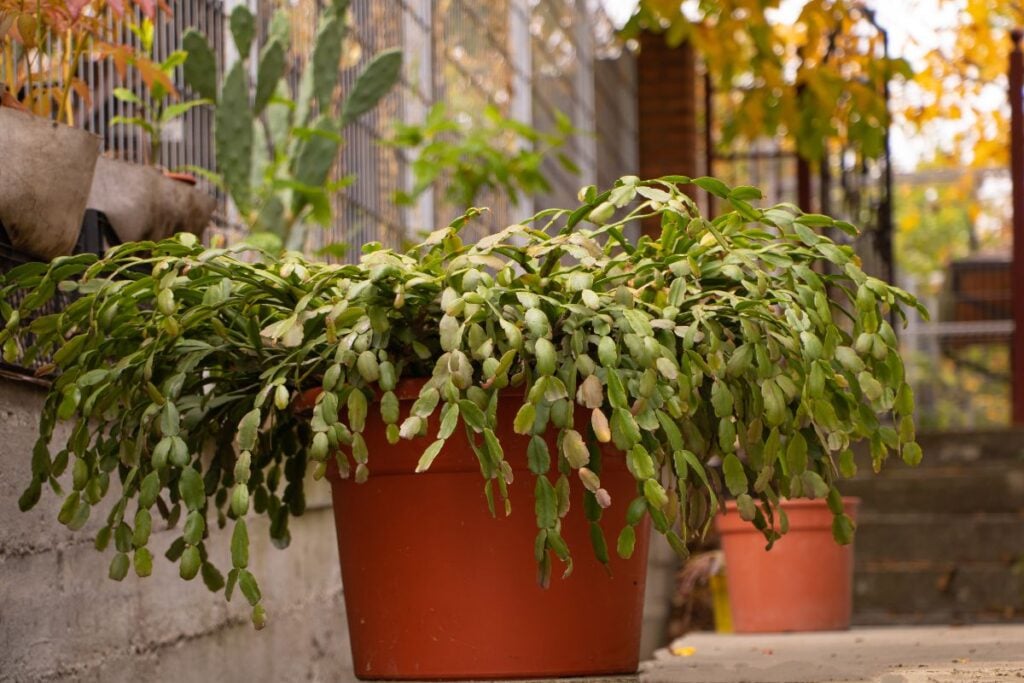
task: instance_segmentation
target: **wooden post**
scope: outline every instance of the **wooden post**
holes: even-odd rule
[[[1012,215],[1013,243],[1011,276],[1013,281],[1011,289],[1014,329],[1011,339],[1011,368],[1012,418],[1014,424],[1024,424],[1024,100],[1024,54],[1021,50],[1021,42],[1024,32],[1019,28],[1011,31],[1012,48],[1009,63],[1009,98],[1011,111],[1010,142],[1013,211]]]
[[[808,213],[817,211],[813,204],[811,162],[799,152],[799,146],[797,146],[796,159],[797,205],[803,211]],[[806,85],[800,82],[797,86],[797,106],[803,106],[803,95]],[[827,142],[826,144],[825,155],[827,155]],[[801,53],[801,64],[804,57]]]
[[[802,156],[797,156],[797,204],[801,210],[808,213],[816,211],[816,208],[812,204],[811,166],[809,161]]]
[[[714,162],[715,158],[714,137],[714,87],[710,73],[705,70],[704,79],[704,136],[705,170],[706,175],[715,176]],[[716,208],[714,195],[708,192],[706,199],[707,203],[706,214],[709,219],[714,217]]]

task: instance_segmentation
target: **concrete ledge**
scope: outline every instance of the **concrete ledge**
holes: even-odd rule
[[[1001,626],[869,628],[840,632],[784,634],[721,635],[709,633],[690,634],[657,653],[655,660],[644,665],[640,680],[644,683],[737,683],[755,681],[762,683],[860,682],[883,683],[960,683],[969,681],[1024,680],[1024,625]]]

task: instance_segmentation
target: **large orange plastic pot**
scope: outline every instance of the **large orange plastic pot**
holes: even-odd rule
[[[782,506],[789,518],[789,531],[767,551],[765,538],[752,524],[741,520],[733,502],[727,504],[725,514],[715,519],[725,557],[726,574],[734,631],[741,633],[840,630],[849,629],[852,604],[853,545],[838,545],[831,535],[832,515],[824,500],[782,500]],[[855,519],[860,500],[855,498],[843,498],[845,513]]]
[[[574,572],[564,580],[557,560],[549,589],[538,586],[533,542],[537,534],[533,495],[533,477],[526,465],[527,438],[513,433],[512,422],[523,397],[504,396],[499,400],[497,436],[517,480],[511,487],[513,511],[510,517],[489,515],[479,464],[460,425],[426,473],[413,473],[419,456],[430,440],[424,439],[388,444],[380,417],[372,408],[364,434],[369,451],[370,479],[361,485],[330,472],[339,551],[355,674],[364,679],[477,679],[574,676],[636,672],[638,664],[649,528],[638,529],[636,549],[629,561],[615,556],[614,545],[629,503],[637,494],[636,485],[617,450],[604,450],[602,482],[613,498],[601,521],[611,549],[611,576],[593,556],[588,525],[582,510],[582,485],[573,477],[572,509],[563,522],[562,534],[575,556]],[[403,420],[423,382],[408,382],[398,386]],[[590,415],[579,410],[575,422],[585,424]],[[548,440],[552,455],[556,454],[553,432]]]

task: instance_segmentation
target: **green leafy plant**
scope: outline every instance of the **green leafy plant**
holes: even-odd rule
[[[215,141],[219,179],[234,202],[253,239],[268,249],[302,249],[307,221],[328,225],[332,218],[331,195],[349,183],[352,178],[330,179],[347,125],[374,107],[399,79],[402,59],[399,50],[382,51],[367,64],[344,99],[335,96],[339,81],[339,67],[346,30],[345,15],[349,0],[334,0],[323,8],[314,45],[294,93],[286,81],[291,33],[287,11],[279,10],[271,19],[268,38],[257,58],[255,89],[250,88],[249,75],[255,32],[255,18],[245,6],[235,7],[230,18],[231,32],[240,57],[218,82],[216,58],[206,38],[192,29],[183,36],[183,47],[189,53],[184,65],[185,80],[198,95],[215,102]]]
[[[461,210],[474,205],[484,191],[497,191],[507,196],[516,205],[521,195],[550,191],[551,187],[541,168],[544,160],[554,153],[560,164],[571,173],[578,174],[579,170],[568,156],[557,151],[576,132],[570,120],[561,112],[556,112],[556,132],[544,133],[525,123],[503,116],[497,107],[489,104],[478,119],[468,117],[460,123],[444,103],[439,102],[431,108],[422,124],[396,122],[394,135],[386,141],[389,145],[417,152],[411,166],[414,176],[414,185],[411,192],[396,192],[396,203],[409,205],[440,180],[444,187],[444,198],[448,204]]]
[[[185,516],[183,531],[168,553],[186,580],[201,574],[208,587],[230,597],[236,585],[253,606],[256,626],[264,623],[260,589],[248,565],[247,512],[267,515],[275,544],[288,545],[288,517],[304,512],[303,478],[324,476],[329,462],[363,482],[374,466],[363,437],[368,410],[380,411],[389,440],[412,439],[424,446],[416,470],[428,470],[456,428],[465,428],[476,448],[491,509],[512,512],[509,458],[528,462],[534,481],[541,579],[546,582],[556,558],[572,566],[560,528],[569,494],[582,495],[597,557],[607,562],[607,543],[597,522],[609,504],[629,509],[615,548],[624,557],[633,553],[636,526],[646,515],[680,553],[707,529],[726,494],[737,497],[740,513],[773,541],[786,531],[787,519],[777,504],[782,497],[827,497],[833,511],[836,540],[849,542],[854,526],[842,509],[836,482],[856,471],[850,444],[868,438],[875,470],[894,452],[913,465],[922,457],[914,436],[913,398],[888,318],[918,304],[911,294],[862,273],[851,247],[834,244],[820,229],[854,232],[852,225],[783,205],[760,210],[749,203],[762,195],[752,187],[729,188],[711,177],[691,181],[731,204],[732,211],[705,220],[674,176],[645,182],[631,175],[604,192],[585,187],[575,210],[548,210],[468,246],[458,236],[474,211],[402,254],[370,244],[358,265],[311,263],[296,253],[240,258],[244,246],[205,250],[193,236],[115,247],[103,259],[82,255],[16,267],[0,286],[1,343],[12,354],[25,333],[37,336],[28,356],[51,353],[59,375],[47,395],[21,508],[35,506],[45,484],[65,498],[58,519],[73,529],[83,526],[93,507],[111,491],[116,499],[95,542],[100,550],[115,542],[110,576],[148,575],[153,560],[146,544],[154,505],[172,524]],[[506,453],[495,435],[498,396],[520,397],[514,430],[532,437],[527,453]],[[601,458],[623,457],[638,485],[634,500],[610,500],[600,481]],[[205,552],[207,534],[232,520],[232,566],[225,580]],[[395,389],[404,378],[427,378],[407,420],[398,425]],[[623,234],[626,224],[660,217],[661,234],[631,243]],[[31,318],[60,289],[80,297],[60,313]],[[318,390],[311,418],[293,409],[296,396]],[[68,439],[51,450],[54,427],[68,421]],[[574,422],[574,403],[591,412],[585,424]],[[558,449],[551,453],[541,435],[556,430]]]
[[[178,50],[171,53],[166,59],[155,66],[165,76],[158,80],[153,80],[146,84],[148,92],[141,97],[129,89],[122,87],[115,88],[113,92],[115,98],[132,106],[136,112],[131,116],[117,116],[111,119],[111,125],[134,125],[145,133],[149,142],[146,163],[156,165],[160,158],[160,152],[166,126],[184,115],[194,107],[211,103],[209,99],[194,99],[181,102],[172,102],[179,97],[172,80],[174,71],[185,62],[188,53],[183,50]],[[152,55],[155,24],[148,17],[137,24],[129,24],[129,28],[138,39],[142,53]]]

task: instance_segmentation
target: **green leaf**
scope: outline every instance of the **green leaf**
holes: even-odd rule
[[[744,201],[748,201],[754,199],[762,199],[763,195],[760,189],[750,186],[738,186],[733,188],[729,194],[729,198]]]
[[[712,384],[711,400],[716,417],[725,418],[733,415],[733,407],[734,401],[733,394],[725,383],[717,380]]]
[[[589,523],[589,530],[591,542],[595,557],[600,562],[605,565],[609,565],[609,557],[607,544],[602,527],[596,522]]]
[[[252,606],[256,606],[261,599],[261,593],[255,578],[248,570],[241,569],[238,574],[238,585],[240,590],[247,600]]]
[[[201,566],[201,555],[197,546],[189,546],[185,548],[179,562],[179,574],[182,579],[189,581],[195,578],[199,571]]]
[[[487,424],[485,415],[477,405],[468,399],[463,399],[458,401],[459,410],[464,422],[476,432],[480,432],[485,428]]]
[[[182,47],[188,54],[187,58],[183,65],[183,73],[186,83],[198,94],[203,98],[212,101],[216,101],[217,95],[217,62],[216,57],[206,38],[200,33],[193,29],[188,29],[182,37]]]
[[[310,86],[309,94],[318,104],[321,112],[330,111],[330,106],[339,77],[339,65],[346,28],[343,18],[331,12],[322,14],[313,49],[304,77],[309,79]],[[300,86],[299,100],[304,100],[306,94]],[[305,116],[301,116],[298,123],[302,124],[307,120]]]
[[[155,503],[161,487],[161,484],[158,472],[154,471],[145,476],[140,486],[139,501],[139,505],[146,508],[150,508]]]
[[[120,101],[139,105],[143,104],[142,100],[133,92],[127,88],[117,87],[112,91],[115,98]]]
[[[756,506],[751,496],[746,493],[738,495],[736,500],[737,508],[741,518],[745,521],[752,521],[755,519],[757,512]]]
[[[620,532],[617,542],[617,554],[624,559],[628,559],[632,557],[635,548],[636,536],[633,526],[627,525]]]
[[[402,54],[400,50],[394,49],[381,52],[375,56],[358,77],[342,108],[341,126],[347,125],[376,105],[379,100],[387,94],[399,79],[402,63]]]
[[[255,408],[244,415],[238,426],[237,436],[241,450],[252,451],[255,449],[258,430],[262,420],[261,412],[259,408]]]
[[[186,467],[181,472],[178,487],[179,493],[182,499],[190,510],[197,510],[201,508],[205,501],[205,490],[202,477],[198,471],[191,467]]]
[[[230,29],[237,51],[243,60],[249,55],[255,33],[255,18],[245,5],[236,5],[229,18]]]
[[[140,577],[148,577],[152,574],[153,557],[149,549],[144,547],[140,547],[135,550],[133,556],[133,562],[136,575]]]
[[[788,474],[792,476],[801,474],[806,470],[807,466],[808,445],[803,435],[797,432],[790,437],[786,450],[786,465]]]
[[[558,518],[557,513],[558,509],[555,489],[545,475],[536,476],[535,497],[535,511],[537,519],[537,526],[542,529],[553,528]]]
[[[223,576],[219,570],[210,562],[203,562],[201,568],[201,573],[204,583],[211,592],[218,592],[225,587],[225,581]]]
[[[176,103],[167,106],[162,112],[160,116],[160,121],[165,124],[183,115],[195,107],[213,103],[213,101],[208,99],[197,99],[184,102]]]
[[[921,446],[915,442],[903,444],[902,451],[902,457],[905,463],[911,466],[917,466],[921,461],[923,456]]]
[[[801,476],[803,482],[804,492],[805,496],[813,498],[824,498],[829,494],[830,488],[818,473],[811,470],[806,470]]]
[[[281,43],[276,40],[272,40],[262,49],[257,72],[257,83],[253,109],[255,115],[259,116],[270,102],[276,91],[279,83],[285,72],[286,66],[285,52]]]
[[[727,487],[732,495],[738,496],[747,492],[748,488],[748,482],[746,474],[742,464],[738,457],[734,453],[730,453],[723,459],[723,471]]]
[[[447,439],[453,434],[458,422],[458,418],[460,414],[460,410],[457,403],[446,403],[441,412],[441,417],[440,426],[437,437],[439,439]]]
[[[846,449],[840,453],[839,462],[839,467],[841,474],[845,477],[850,478],[856,475],[857,471],[857,467],[854,458],[854,452],[850,449]]]
[[[640,435],[639,428],[634,418],[627,409],[617,408],[613,410],[610,423],[612,438],[615,445],[620,451],[625,451],[633,447],[640,440]]]
[[[250,187],[253,152],[253,117],[249,102],[249,88],[243,63],[239,61],[234,64],[225,77],[215,113],[215,150],[218,167],[222,174],[224,185],[243,214],[249,210],[252,192]]]
[[[179,434],[180,420],[178,409],[173,402],[167,401],[163,407],[161,414],[161,419],[160,423],[162,436],[176,436]]]
[[[445,443],[445,439],[437,439],[424,451],[419,460],[415,471],[418,473],[423,472],[428,470],[434,460],[440,452]]]
[[[238,519],[235,523],[231,540],[231,549],[232,565],[237,569],[243,569],[247,567],[249,558],[249,540],[246,523],[244,519]]]
[[[855,529],[855,525],[852,519],[844,514],[833,516],[832,529],[832,534],[837,543],[844,545],[852,544]]]
[[[134,117],[116,116],[110,119],[109,123],[111,126],[122,125],[136,126],[145,130],[148,134],[153,135],[155,131],[154,127],[146,120],[138,116]]]
[[[113,556],[108,573],[110,579],[117,581],[123,580],[127,574],[130,563],[128,555],[122,551]]]
[[[712,177],[700,177],[692,180],[692,183],[713,195],[724,199],[729,197],[730,191],[729,187],[721,181]]]
[[[546,474],[550,468],[550,454],[547,444],[543,438],[538,435],[533,435],[530,440],[527,449],[528,464],[530,471],[538,475]]]

